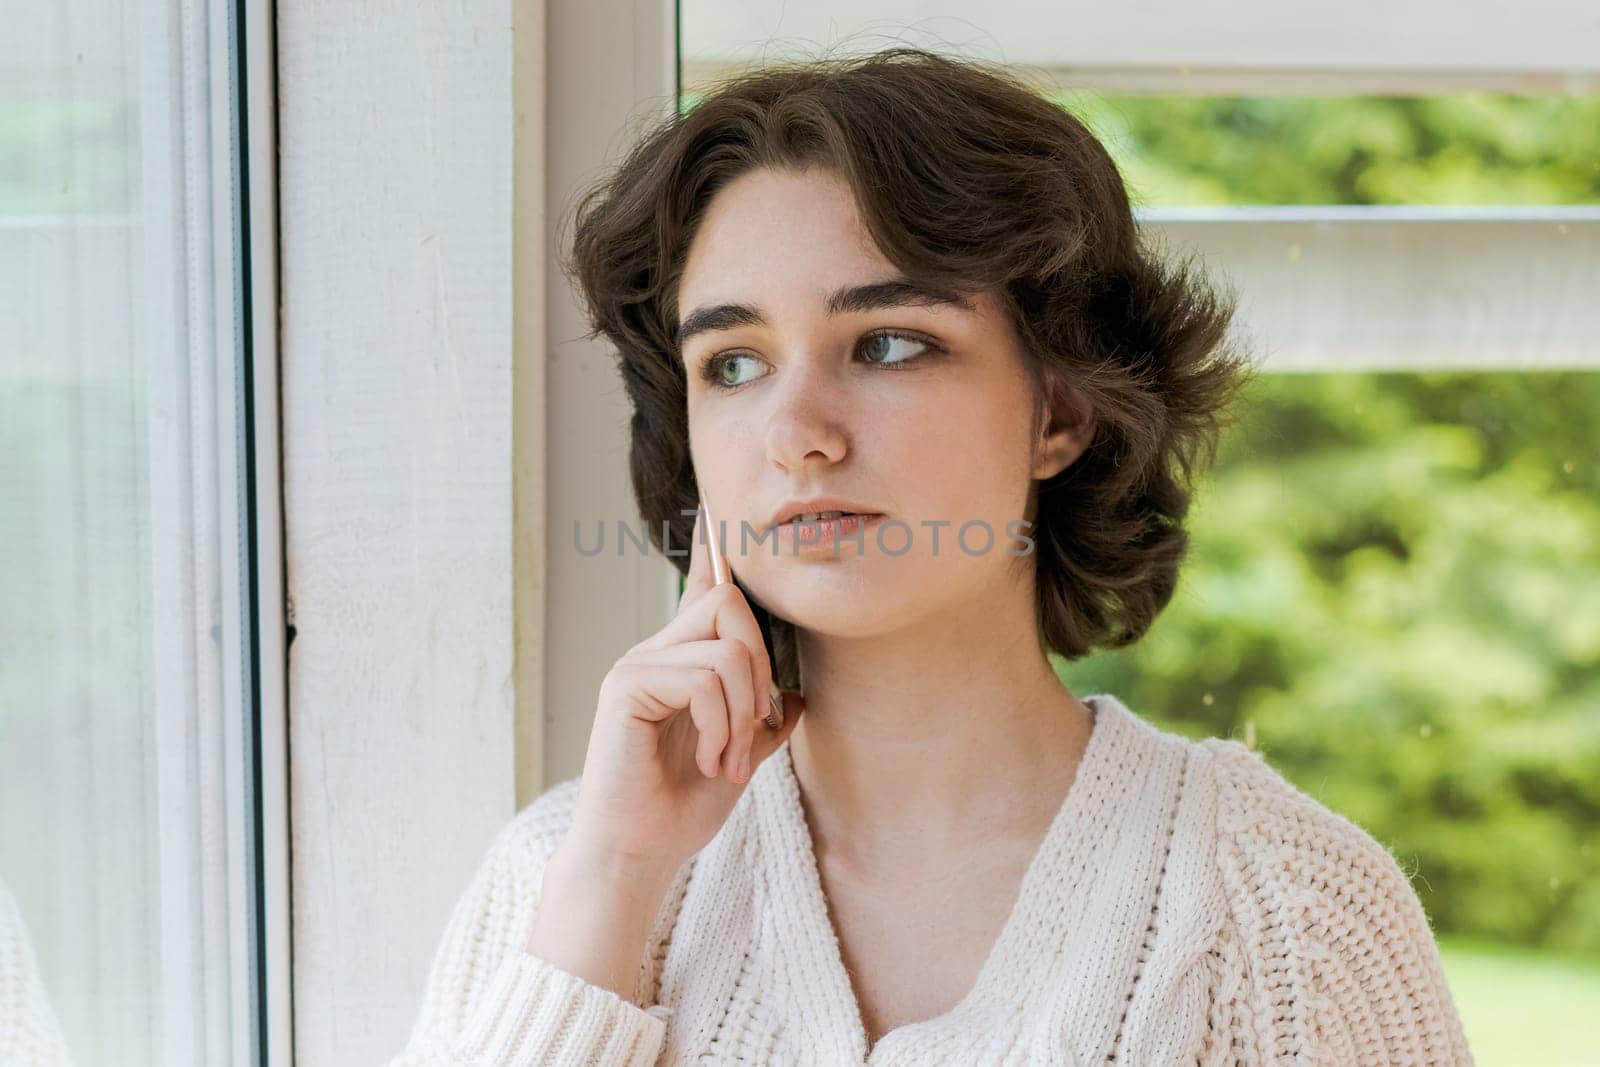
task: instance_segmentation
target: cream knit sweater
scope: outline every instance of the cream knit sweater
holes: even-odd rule
[[[968,995],[942,1015],[893,1028],[870,1048],[827,910],[787,742],[759,767],[718,835],[682,868],[658,915],[630,1001],[548,964],[525,951],[545,862],[569,825],[579,778],[552,787],[510,821],[490,849],[446,926],[409,1042],[390,1067],[478,1064],[634,1065],[703,1063],[856,1065],[1001,1064],[1470,1064],[1472,1059],[1423,909],[1395,858],[1363,829],[1302,793],[1243,743],[1215,738],[1196,741],[1156,728],[1107,694],[1085,698],[1096,720],[1075,778],[1021,884],[1013,909]]]

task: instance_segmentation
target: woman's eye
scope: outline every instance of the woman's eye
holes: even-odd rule
[[[743,355],[733,354],[714,359],[708,369],[708,376],[714,384],[722,388],[734,388],[745,383],[748,379],[739,379],[736,371],[730,372],[730,368],[736,367],[740,361],[751,362],[751,357]]]
[[[900,363],[916,358],[914,349],[930,347],[926,343],[908,335],[889,332],[867,335],[861,342],[861,351],[868,356],[870,362],[889,364]],[[887,357],[896,342],[900,342],[904,347],[914,350],[912,355],[900,358],[877,358],[878,354]]]

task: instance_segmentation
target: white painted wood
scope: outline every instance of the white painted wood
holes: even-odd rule
[[[1600,368],[1600,256],[1600,208],[1541,209],[1506,218],[1408,209],[1367,214],[1357,209],[1295,209],[1216,212],[1163,210],[1142,213],[1145,229],[1163,248],[1200,253],[1209,271],[1231,282],[1241,293],[1237,324],[1256,339],[1271,371]]]
[[[1574,0],[1533,0],[1517,5],[1420,0],[1202,0],[1065,5],[1049,0],[999,0],[979,8],[959,0],[824,0],[803,4],[725,0],[685,0],[682,11],[686,85],[698,83],[709,68],[813,53],[824,45],[850,53],[904,43],[1063,72],[1167,71],[1185,74],[1218,71],[1338,72],[1350,77],[1396,72],[1404,78],[1430,74],[1465,85],[1484,75],[1553,75],[1571,91],[1592,91],[1600,68],[1600,26],[1591,3]]]
[[[587,559],[575,550],[573,523],[603,521],[612,533],[618,520],[640,529],[627,471],[629,407],[614,357],[603,341],[588,342],[576,295],[558,271],[548,277],[549,340],[548,393],[548,539],[545,734],[541,783],[523,790],[523,796],[580,772],[593,718],[596,691],[607,670],[628,648],[666,623],[675,605],[677,571],[661,555],[630,550],[620,559],[611,551]],[[673,5],[667,0],[551,0],[548,34],[550,100],[546,176],[551,235],[563,252],[570,247],[574,196],[626,151],[638,129],[675,109]],[[628,46],[618,63],[619,41]]]
[[[284,510],[290,623],[297,629],[288,656],[294,921],[295,1062],[302,1067],[379,1062],[398,1051],[416,1015],[424,978],[449,913],[494,835],[514,812],[512,442],[512,6],[509,2],[354,5],[277,0]],[[541,18],[538,4],[518,4],[516,18]]]
[[[516,807],[522,808],[541,791],[545,728],[543,692],[547,606],[546,556],[548,539],[545,507],[547,492],[546,284],[551,259],[545,203],[547,100],[546,30],[543,1],[516,8],[512,27],[514,108],[512,217],[513,243],[513,470],[515,702],[514,729]]]

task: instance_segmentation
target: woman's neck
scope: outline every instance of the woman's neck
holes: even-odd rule
[[[937,858],[1010,835],[1030,834],[1049,822],[1069,787],[1092,728],[1092,714],[1058,679],[1037,641],[1030,602],[1016,610],[971,612],[964,621],[944,618],[911,632],[849,640],[800,633],[807,712],[790,739],[790,751],[818,848],[857,870],[903,870],[923,856]]]

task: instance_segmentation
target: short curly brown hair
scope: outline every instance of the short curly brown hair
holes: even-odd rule
[[[686,372],[676,341],[678,285],[691,241],[717,190],[753,168],[830,167],[849,183],[866,229],[886,259],[914,280],[998,295],[1014,326],[1040,398],[1064,387],[1094,412],[1094,438],[1077,460],[1030,492],[1040,648],[1074,660],[1096,647],[1121,648],[1141,638],[1170,599],[1189,543],[1183,524],[1196,475],[1212,461],[1228,403],[1252,371],[1228,336],[1236,297],[1218,291],[1187,262],[1171,267],[1144,247],[1118,167],[1088,128],[1066,110],[997,65],[901,46],[862,56],[792,61],[727,78],[688,112],[657,122],[617,167],[578,198],[572,253],[562,266],[586,303],[592,330],[614,344],[632,407],[630,467],[635,498],[653,544],[685,571],[698,493],[689,448]],[[801,687],[792,626],[753,603],[780,686]]]

